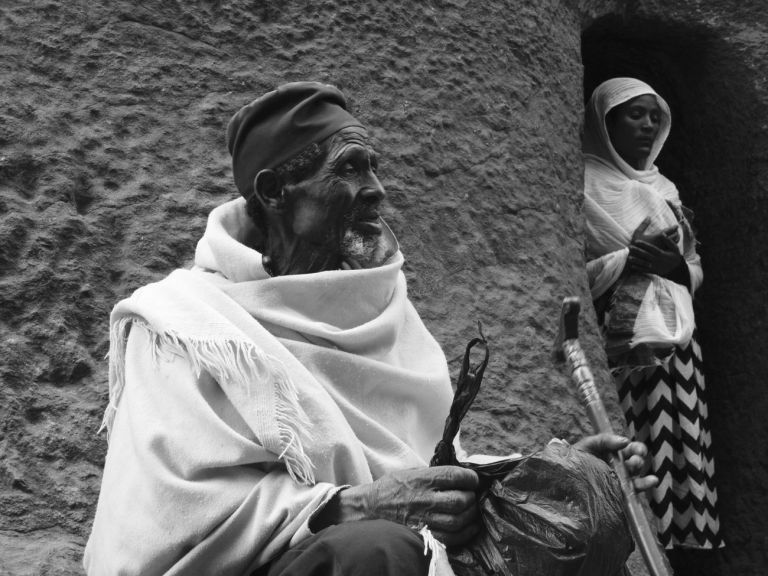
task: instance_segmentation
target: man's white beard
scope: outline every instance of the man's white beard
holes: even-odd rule
[[[341,246],[342,259],[349,264],[351,268],[371,268],[379,266],[385,263],[392,255],[395,251],[388,247],[383,239],[384,234],[370,235],[363,234],[358,231],[347,228],[342,239]]]

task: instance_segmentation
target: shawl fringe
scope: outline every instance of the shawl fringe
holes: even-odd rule
[[[423,552],[425,556],[430,556],[430,562],[428,572],[428,576],[455,576],[449,561],[445,545],[435,538],[426,524],[419,530],[419,534],[422,538],[424,545],[424,550]]]
[[[125,383],[125,355],[128,336],[134,324],[143,327],[150,335],[152,361],[157,362],[162,354],[170,353],[188,358],[193,370],[198,377],[204,372],[211,374],[218,382],[230,385],[244,391],[247,397],[251,397],[253,381],[264,381],[274,390],[276,422],[282,452],[278,455],[278,459],[283,461],[291,478],[299,484],[315,485],[314,466],[303,446],[312,440],[308,431],[311,423],[299,403],[297,390],[280,361],[265,353],[251,342],[209,337],[205,338],[195,338],[181,335],[173,331],[158,332],[138,316],[126,316],[112,323],[110,330],[109,371],[109,402],[99,432],[106,428],[109,437]]]

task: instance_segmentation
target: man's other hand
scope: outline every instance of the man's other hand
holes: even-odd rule
[[[609,456],[620,452],[625,465],[633,480],[636,491],[644,491],[658,485],[658,478],[654,475],[640,476],[645,467],[645,459],[648,453],[646,445],[640,442],[632,442],[625,437],[614,434],[604,433],[586,437],[575,444],[575,448],[588,452],[607,461]]]
[[[353,486],[338,493],[334,523],[375,518],[389,520],[418,529],[426,525],[437,539],[448,546],[460,545],[469,541],[479,531],[479,520],[475,492],[479,482],[477,474],[470,470],[455,466],[440,466],[429,468],[399,471],[382,477],[369,484]]]

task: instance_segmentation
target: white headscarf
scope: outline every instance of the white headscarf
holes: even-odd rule
[[[669,107],[665,100],[646,83],[632,78],[620,77],[605,81],[595,89],[587,105],[583,149],[585,155],[595,157],[611,163],[622,171],[628,178],[645,182],[655,179],[659,173],[654,163],[665,143],[671,128],[671,115]],[[632,167],[617,153],[609,137],[605,120],[609,111],[617,106],[641,95],[653,95],[662,111],[660,128],[649,155],[642,170],[637,170]]]

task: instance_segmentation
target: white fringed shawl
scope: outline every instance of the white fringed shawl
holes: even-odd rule
[[[308,536],[307,520],[338,486],[365,483],[394,470],[428,465],[453,397],[445,357],[407,298],[400,251],[380,268],[269,278],[261,266],[261,255],[242,243],[251,225],[240,198],[214,209],[197,250],[194,270],[176,270],[163,281],[142,288],[114,308],[111,318],[110,402],[104,422],[110,431],[110,446],[93,530],[84,558],[89,574],[243,574],[263,563],[282,548]]]
[[[646,233],[657,233],[672,226],[679,226],[680,232],[678,245],[687,262],[693,291],[701,284],[702,274],[699,258],[696,254],[692,231],[684,217],[677,189],[672,182],[660,174],[654,163],[670,131],[671,119],[668,104],[646,84],[631,78],[616,78],[605,82],[596,89],[587,106],[584,142],[585,160],[585,213],[587,224],[587,268],[593,300],[598,298],[618,282],[626,263],[632,234],[646,217],[652,218]],[[634,275],[629,281],[644,292],[627,347],[633,348],[644,345],[652,348],[685,344],[690,340],[695,325],[691,293],[683,286],[655,275]],[[608,111],[621,103],[644,94],[654,94],[662,111],[661,127],[644,170],[635,170],[620,157],[610,142],[605,120]],[[621,291],[617,290],[616,298],[621,298]]]

